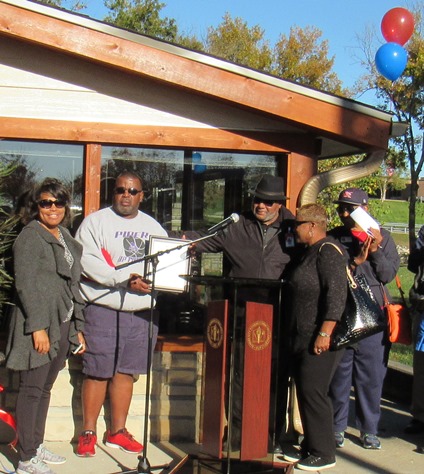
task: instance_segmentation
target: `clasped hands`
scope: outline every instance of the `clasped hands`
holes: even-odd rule
[[[129,287],[131,291],[144,294],[150,294],[151,292],[151,281],[145,278],[138,274],[130,274],[130,277],[128,281],[128,287]]]

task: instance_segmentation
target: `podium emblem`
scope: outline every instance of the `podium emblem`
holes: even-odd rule
[[[269,346],[271,339],[271,333],[270,326],[264,321],[256,321],[248,327],[247,336],[247,343],[250,348],[256,351],[260,351],[263,350]]]
[[[222,345],[223,341],[223,327],[221,323],[218,319],[214,318],[210,320],[207,329],[207,339],[209,344],[212,348],[217,349]]]

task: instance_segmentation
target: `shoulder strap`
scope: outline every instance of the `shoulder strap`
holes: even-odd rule
[[[356,288],[357,285],[354,278],[352,273],[348,265],[346,265],[346,269],[347,279],[349,284],[352,288]],[[319,252],[321,251],[322,247],[326,245],[330,245],[337,249],[338,252],[342,255],[343,255],[343,253],[339,247],[332,242],[325,242],[319,247]]]
[[[339,247],[332,242],[325,242],[320,246],[319,251],[320,252],[323,246],[328,245],[330,245],[334,247],[339,253],[343,255],[343,253]]]

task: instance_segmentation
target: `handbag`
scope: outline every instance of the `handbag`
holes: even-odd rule
[[[399,277],[396,274],[396,284],[401,296],[402,304],[390,303],[387,296],[384,286],[382,284],[382,290],[384,302],[384,305],[388,321],[388,333],[390,342],[408,345],[412,344],[412,324],[409,311]]]
[[[330,346],[332,350],[338,350],[355,343],[367,337],[387,329],[387,322],[383,311],[374,296],[364,274],[353,275],[347,266],[348,284],[348,292],[345,310],[341,319],[336,326],[333,332]]]
[[[346,267],[348,291],[347,295],[346,306],[341,319],[334,328],[331,339],[330,346],[330,350],[339,350],[358,342],[367,337],[387,329],[387,323],[385,315],[374,295],[364,274],[353,275],[349,267]],[[335,245],[330,243],[341,253],[343,252]]]

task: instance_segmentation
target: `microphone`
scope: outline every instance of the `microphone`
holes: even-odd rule
[[[208,229],[207,232],[210,236],[210,234],[214,234],[220,231],[225,228],[229,225],[235,223],[239,221],[239,215],[236,213],[232,213],[230,216],[213,226]]]

